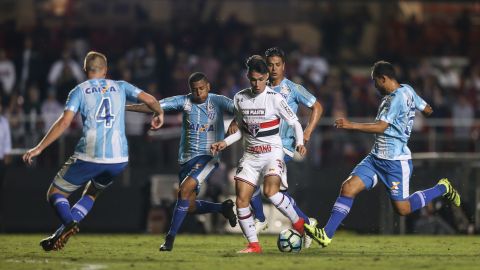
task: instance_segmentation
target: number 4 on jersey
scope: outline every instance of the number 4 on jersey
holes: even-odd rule
[[[107,128],[111,128],[112,124],[115,119],[115,115],[111,114],[110,98],[108,97],[107,97],[102,99],[100,106],[97,111],[96,116],[96,121],[99,122],[104,122],[104,126]]]

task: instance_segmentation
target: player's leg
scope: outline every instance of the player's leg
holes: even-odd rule
[[[460,206],[460,197],[458,193],[446,178],[440,180],[434,187],[424,190],[418,191],[409,196],[408,197],[409,191],[408,190],[410,178],[413,170],[412,160],[403,160],[401,161],[387,161],[395,165],[388,166],[391,168],[396,168],[389,170],[387,182],[387,187],[389,187],[391,201],[396,212],[400,215],[407,215],[425,206],[433,200],[439,197],[444,196],[457,206]]]
[[[195,190],[197,186],[197,183],[195,179],[189,176],[181,182],[180,189],[177,195],[177,201],[175,205],[170,226],[169,230],[166,236],[165,241],[160,247],[159,251],[171,251],[173,248],[175,238],[189,210],[190,200],[191,195],[195,193]]]
[[[193,178],[196,181],[197,185],[194,192],[190,193],[190,202],[189,213],[197,214],[214,213],[221,213],[229,222],[232,227],[236,227],[237,220],[236,216],[233,210],[234,204],[232,200],[228,199],[221,203],[217,203],[209,201],[203,200],[197,200],[196,195],[205,182],[207,182],[209,178],[218,167],[218,162],[210,156],[201,156],[196,159],[194,168],[190,171],[189,176]]]
[[[252,195],[258,183],[258,180],[264,161],[250,157],[246,158],[245,156],[240,161],[235,175],[236,203],[238,220],[243,233],[249,243],[245,249],[239,251],[239,253],[261,253],[262,251],[255,228],[253,214],[250,208],[250,203]]]
[[[259,243],[257,234],[255,229],[254,224],[253,214],[250,208],[250,201],[255,188],[253,184],[248,181],[244,180],[240,178],[236,178],[236,202],[238,218],[240,226],[244,235],[249,242],[248,246],[244,249],[241,250],[237,253],[261,253],[262,251]]]
[[[336,231],[341,223],[349,213],[357,194],[366,189],[369,190],[377,184],[378,178],[376,167],[375,160],[371,155],[370,154],[355,167],[351,174],[342,184],[339,195],[336,200],[333,207],[328,221],[325,227],[321,229],[310,225],[305,225],[306,233],[322,246],[325,247],[329,244]]]
[[[289,218],[293,225],[293,228],[303,235],[304,231],[303,225],[305,221],[301,218],[298,215],[294,209],[292,203],[289,198],[280,192],[280,185],[281,179],[278,174],[273,174],[264,176],[264,194],[280,212],[288,218]]]
[[[258,227],[262,227],[263,228],[258,228],[258,230],[262,230],[266,229],[267,223],[266,224],[266,219],[263,208],[263,204],[261,190],[259,186],[257,186],[252,196],[250,203],[255,219],[256,226],[256,228],[258,223]]]

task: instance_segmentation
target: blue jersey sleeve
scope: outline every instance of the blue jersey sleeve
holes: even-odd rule
[[[413,95],[415,106],[417,110],[422,111],[424,110],[427,104],[427,102],[422,98],[418,95],[417,95],[415,91],[413,91]]]
[[[395,95],[390,98],[388,98],[383,105],[377,119],[386,122],[390,124],[392,124],[394,121],[403,110],[405,110],[406,105],[402,95]]]
[[[316,98],[306,89],[303,86],[296,84],[295,91],[294,90],[295,95],[295,99],[297,102],[302,104],[310,108],[316,102]]]
[[[174,96],[162,99],[160,102],[161,108],[165,111],[179,111],[183,110],[183,108],[185,101],[186,96],[182,95],[178,95],[180,96]]]
[[[234,107],[233,100],[225,96],[221,95],[219,95],[217,99],[221,108],[225,111],[231,114],[233,114],[234,110]]]
[[[117,83],[125,92],[127,100],[134,102],[137,102],[137,98],[140,93],[142,92],[142,90],[135,86],[125,81],[117,81]]]
[[[70,92],[67,99],[66,103],[65,110],[69,110],[75,112],[75,113],[78,112],[79,109],[81,104],[82,99],[82,95],[81,88],[78,86],[71,90]]]

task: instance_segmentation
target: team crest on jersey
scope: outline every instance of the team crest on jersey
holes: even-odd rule
[[[210,120],[214,120],[215,118],[216,112],[214,106],[211,102],[208,102],[207,107],[207,115]]]
[[[256,123],[252,123],[254,124],[247,124],[247,128],[249,132],[252,136],[256,137],[256,135],[257,135],[260,128],[260,124]]]
[[[284,84],[282,85],[281,85],[279,94],[280,93],[286,100],[287,98],[291,91],[290,91],[289,87],[285,84]]]

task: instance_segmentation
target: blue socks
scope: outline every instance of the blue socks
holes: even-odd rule
[[[73,221],[73,218],[71,213],[70,206],[68,199],[63,195],[62,194],[54,193],[49,197],[49,201],[56,213],[59,218],[64,225],[68,224]]]
[[[207,201],[201,200],[196,200],[195,203],[196,209],[194,213],[197,214],[214,213],[218,213],[222,212],[222,204],[220,203],[215,203]]]
[[[437,184],[437,185],[429,189],[421,191],[418,191],[409,196],[408,199],[410,203],[411,212],[413,212],[423,207],[434,199],[443,195],[446,191],[446,186],[442,185]]]
[[[92,208],[94,203],[94,200],[90,197],[91,196],[85,195],[72,207],[71,212],[74,221],[80,222],[89,212]]]
[[[188,211],[189,205],[189,200],[187,200],[177,199],[177,203],[176,203],[171,223],[170,228],[168,235],[175,237]]]
[[[339,225],[348,214],[353,204],[354,199],[349,197],[339,196],[336,201],[334,205],[332,210],[331,215],[324,229],[326,233],[329,238],[332,238]]]
[[[266,218],[264,214],[263,208],[263,204],[261,195],[261,191],[259,187],[256,187],[256,188],[252,196],[250,203],[254,217],[260,221],[260,222],[264,222]]]
[[[289,198],[292,204],[295,211],[299,217],[303,218],[306,224],[310,224],[309,219],[309,218],[297,205],[295,201],[290,195],[287,191],[281,191],[281,193],[282,193]]]

